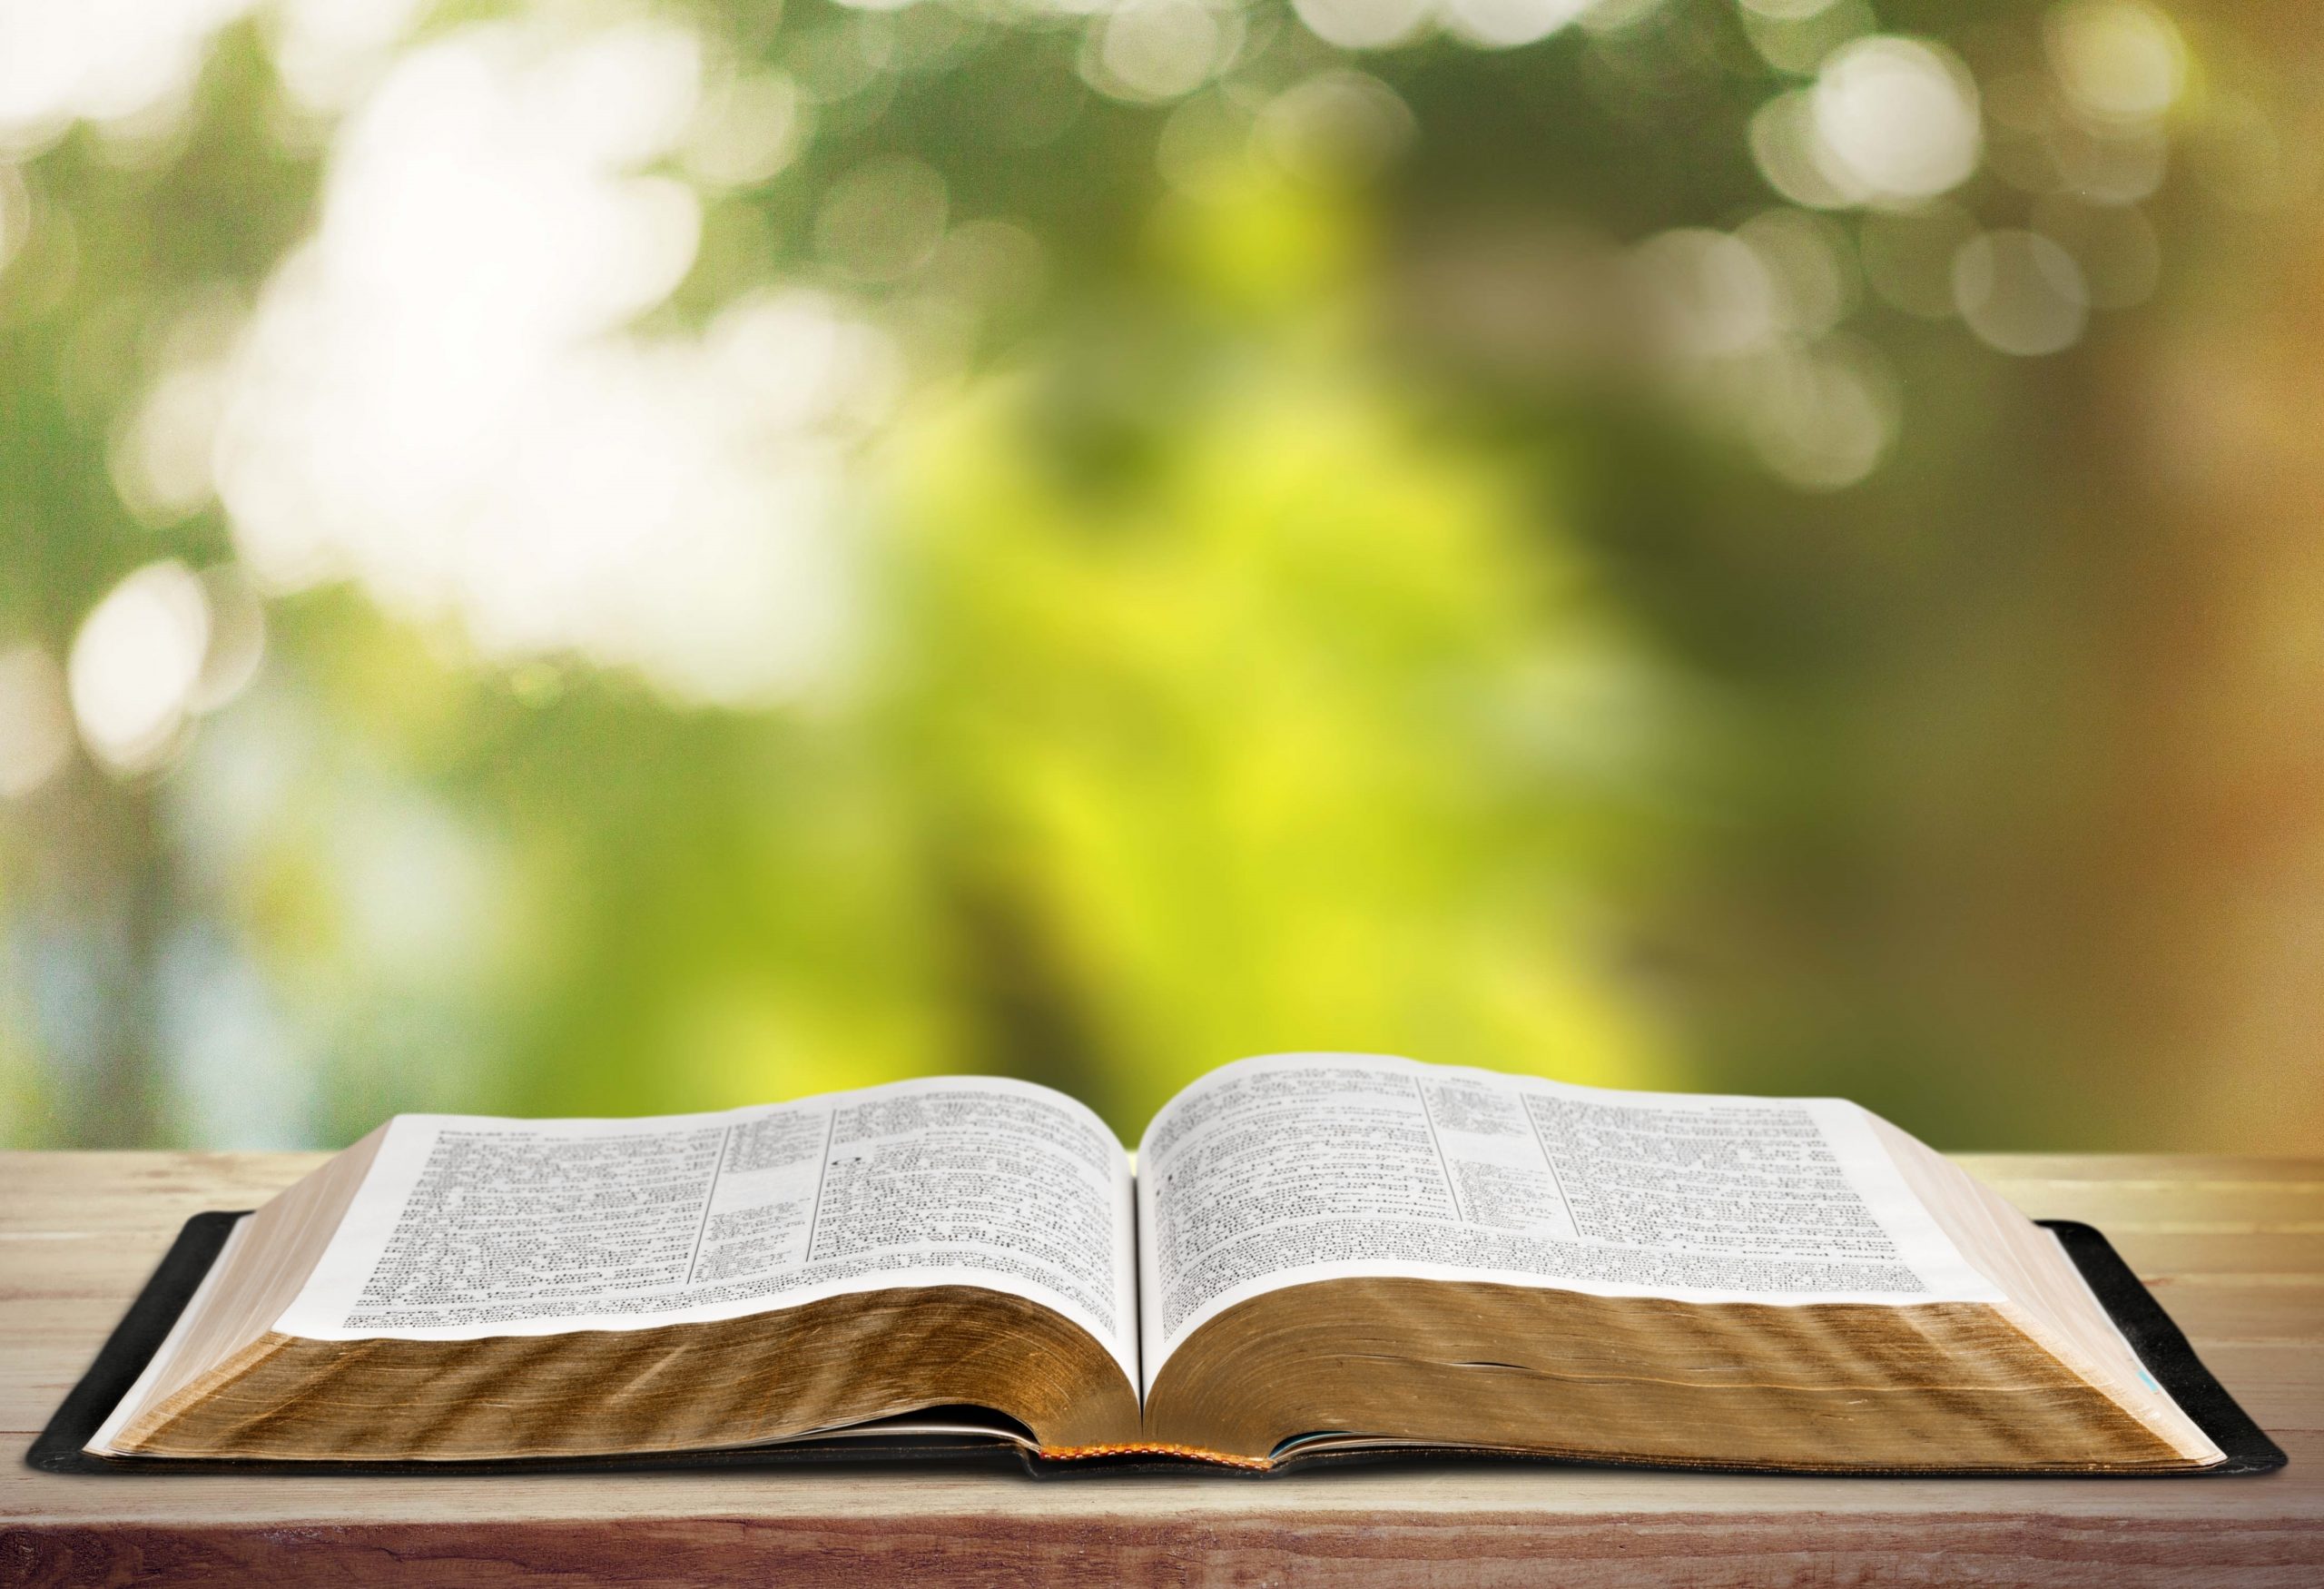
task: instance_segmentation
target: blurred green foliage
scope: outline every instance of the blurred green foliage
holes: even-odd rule
[[[1327,44],[1350,8],[1213,5],[1146,52],[1128,17],[927,1],[892,11],[791,6],[439,5],[393,20],[332,104],[298,89],[295,6],[201,30],[182,106],[19,127],[0,224],[0,651],[13,646],[0,761],[45,755],[94,609],[135,570],[171,558],[212,576],[212,651],[234,589],[263,596],[263,665],[134,756],[75,748],[0,805],[0,1138],[18,1144],[342,1142],[399,1108],[606,1114],[705,1108],[946,1070],[1019,1073],[1076,1091],[1129,1135],[1186,1079],[1244,1052],[1364,1048],[1615,1084],[1846,1091],[1948,1145],[2317,1142],[2313,1038],[2275,1039],[2298,995],[2222,901],[2282,848],[2213,844],[2190,793],[2248,785],[2264,814],[2292,797],[2233,720],[2241,658],[2315,617],[2316,570],[2269,561],[2280,509],[2318,483],[2312,454],[2250,426],[2268,491],[2225,492],[2199,419],[2158,429],[2197,362],[2241,386],[2219,427],[2299,385],[2297,357],[2260,352],[2271,297],[2317,265],[2316,106],[2287,42],[2322,43],[2301,11],[2115,11],[2186,52],[2167,114],[2096,133],[2044,105],[2076,94],[2068,5],[1613,4],[1518,48],[1487,49],[1467,10],[1376,52]],[[768,290],[812,290],[893,354],[888,396],[837,439],[844,492],[808,529],[835,548],[829,641],[811,677],[725,702],[579,639],[503,646],[361,561],[286,577],[231,491],[157,499],[140,429],[173,370],[224,370],[226,414],[263,408],[253,332],[329,261],[300,240],[358,210],[353,133],[428,49],[555,51],[657,16],[699,50],[689,133],[630,163],[691,193],[684,269],[607,331],[671,363]],[[1856,41],[1935,38],[1981,124],[1975,173],[1928,192],[1785,202],[1762,112]],[[1897,216],[2023,251],[2037,299],[1915,313],[1874,259]],[[2273,616],[2207,638],[2181,603],[2193,592]],[[2126,200],[2108,174],[2154,145],[2169,173]],[[2142,253],[2159,239],[2159,286],[2102,302]],[[2212,513],[2250,528],[2226,549],[2186,529]],[[347,488],[354,513],[395,492],[392,471]],[[753,587],[752,625],[804,621]],[[2038,300],[2054,252],[2081,299]],[[1938,291],[1968,291],[1950,233]],[[1185,37],[1216,57],[1182,84]]]

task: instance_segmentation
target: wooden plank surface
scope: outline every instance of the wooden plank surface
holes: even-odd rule
[[[1963,1160],[2031,1214],[2097,1223],[2157,1290],[2214,1370],[2293,1458],[2284,1474],[2227,1481],[1906,1481],[1759,1478],[1492,1465],[1362,1470],[1265,1480],[1147,1478],[1040,1484],[994,1472],[875,1470],[422,1479],[55,1476],[25,1469],[20,1452],[75,1378],[186,1215],[257,1203],[318,1161],[312,1155],[0,1154],[0,1437],[13,1444],[0,1480],[0,1584],[433,1583],[456,1585],[960,1583],[1474,1584],[2025,1584],[2104,1586],[2218,1583],[2307,1589],[2324,1583],[2324,1162],[2168,1157],[1973,1156]]]

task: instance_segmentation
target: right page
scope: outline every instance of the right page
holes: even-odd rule
[[[1774,1100],[1610,1091],[1379,1055],[1300,1053],[1237,1061],[1191,1083],[1153,1119],[1137,1160],[1142,1359],[1147,1391],[1175,1348],[1207,1319],[1248,1298],[1285,1286],[1346,1277],[1408,1277],[1551,1287],[1600,1295],[1770,1303],[2002,1301],[2002,1293],[1968,1264],[1909,1189],[1858,1106],[1840,1100]]]

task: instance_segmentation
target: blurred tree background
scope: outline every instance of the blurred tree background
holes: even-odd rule
[[[339,1145],[397,1109],[607,1114],[700,1109],[948,1070],[1019,1073],[1075,1091],[1129,1135],[1186,1079],[1241,1053],[1339,1046],[1646,1087],[1846,1093],[1947,1147],[2324,1149],[2324,536],[2323,13],[2299,0],[914,0],[879,5],[359,0],[11,0],[0,19],[0,1132],[13,1145]]]

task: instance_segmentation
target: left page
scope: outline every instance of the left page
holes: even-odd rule
[[[1108,1347],[1134,1388],[1139,1384],[1132,1181],[1127,1153],[1102,1121],[1082,1103],[1037,1084],[994,1078],[936,1078],[717,1113],[621,1120],[526,1120],[433,1115],[397,1116],[361,1188],[309,1280],[274,1329],[313,1339],[441,1339],[645,1327],[733,1318],[854,1291],[944,1285],[970,1285],[1024,1297],[1070,1318]]]

